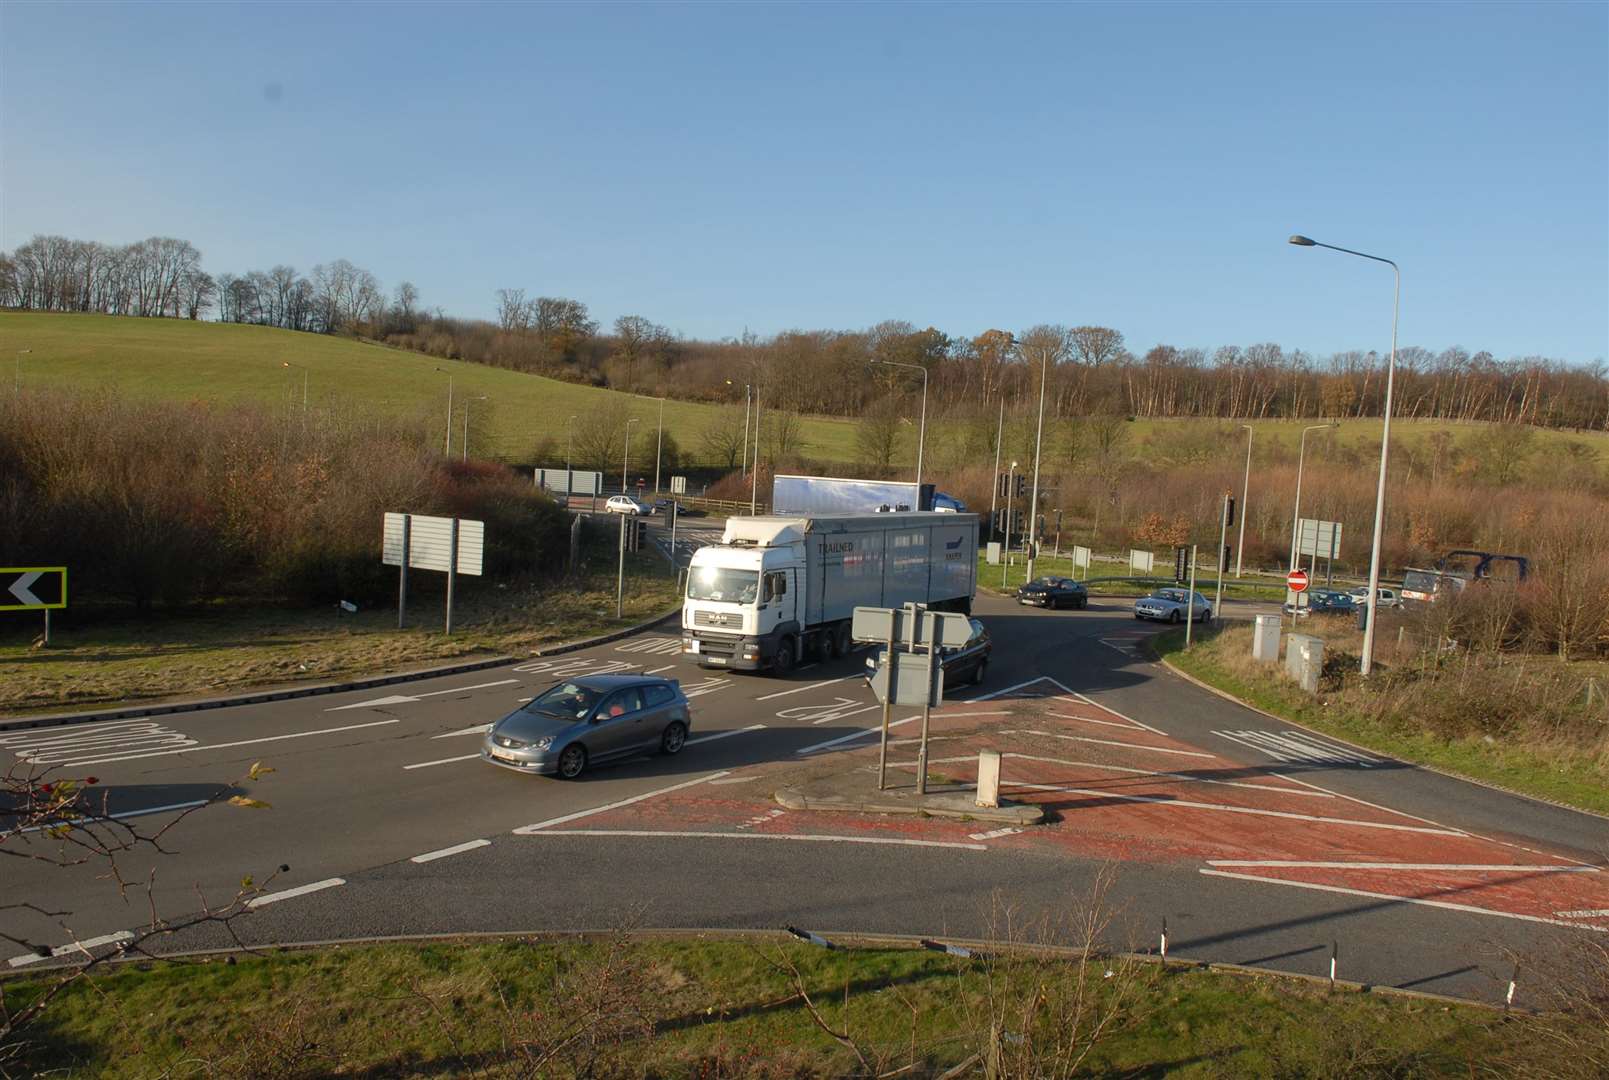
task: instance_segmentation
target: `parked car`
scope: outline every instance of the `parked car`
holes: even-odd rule
[[[1342,592],[1337,590],[1319,589],[1308,591],[1306,602],[1297,606],[1289,602],[1283,606],[1286,613],[1304,617],[1311,615],[1355,615],[1360,602],[1349,592]]]
[[[1377,608],[1402,608],[1403,600],[1394,588],[1379,587],[1377,591],[1376,598]],[[1368,587],[1364,585],[1348,590],[1348,595],[1354,598],[1354,603],[1358,606],[1365,606],[1367,602]]]
[[[632,496],[622,494],[610,497],[607,501],[606,508],[607,512],[638,515],[650,512],[644,504]]]
[[[1058,577],[1041,577],[1025,584],[1016,591],[1019,604],[1057,609],[1071,607],[1081,610],[1086,608],[1088,603],[1088,593],[1083,583],[1070,579]]]
[[[1199,592],[1191,593],[1188,589],[1162,588],[1136,601],[1134,611],[1135,619],[1166,621],[1174,624],[1183,621],[1188,613],[1193,622],[1209,621],[1212,617],[1211,605]]]
[[[966,680],[976,686],[984,681],[992,650],[992,642],[988,631],[978,619],[969,619],[971,634],[966,643],[959,647],[939,650],[938,663],[944,673],[946,686],[954,686]],[[865,659],[865,677],[869,686],[882,661],[883,647],[873,650]]]
[[[579,677],[558,684],[493,724],[483,739],[482,760],[516,771],[574,779],[592,765],[653,750],[673,756],[684,747],[692,724],[689,703],[676,680],[645,676],[600,675]]]

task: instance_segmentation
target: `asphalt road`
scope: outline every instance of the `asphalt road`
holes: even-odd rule
[[[213,807],[188,817],[163,839],[168,853],[125,856],[121,872],[135,882],[154,872],[154,909],[170,917],[229,900],[248,874],[269,890],[233,929],[250,944],[387,935],[640,927],[741,927],[988,936],[1003,902],[1022,918],[1068,913],[1106,868],[1112,869],[1110,944],[1151,949],[1166,918],[1171,955],[1324,975],[1337,945],[1341,978],[1496,1000],[1507,986],[1512,951],[1528,954],[1609,924],[1604,865],[1609,821],[1481,788],[1306,736],[1189,684],[1143,658],[1131,601],[1095,597],[1088,612],[1042,612],[980,595],[977,609],[995,637],[994,663],[982,688],[958,692],[957,731],[1010,723],[1026,709],[1082,709],[1029,736],[1063,740],[1083,761],[1017,751],[1056,805],[1049,826],[997,836],[968,823],[783,813],[768,796],[790,769],[860,767],[878,711],[858,675],[861,657],[802,667],[786,680],[698,670],[670,632],[653,632],[560,657],[374,690],[142,720],[0,734],[0,758],[96,776],[112,810],[147,831],[230,784],[272,808]],[[643,758],[569,782],[514,774],[477,761],[481,728],[567,674],[647,670],[680,679],[696,710],[693,740],[680,756]],[[143,892],[121,893],[95,865],[64,869],[12,858],[0,879],[0,932],[48,946],[98,940],[148,923],[151,907]],[[216,925],[163,939],[166,950],[230,944]],[[5,971],[46,963],[12,945]],[[276,770],[253,783],[240,780],[257,761]],[[957,762],[974,751],[959,733]]]

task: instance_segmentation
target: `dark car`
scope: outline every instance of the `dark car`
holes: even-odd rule
[[[969,619],[971,633],[966,643],[959,647],[939,650],[938,662],[944,674],[946,686],[953,686],[965,681],[977,686],[984,681],[992,649],[990,634],[978,619]],[[865,659],[865,677],[869,686],[882,661],[883,648],[876,648]]]
[[[684,747],[691,725],[689,703],[676,680],[645,676],[603,675],[579,677],[556,685],[492,725],[483,740],[482,759],[516,771],[575,779],[590,765],[653,751],[674,755]]]
[[[1056,609],[1070,607],[1081,610],[1086,608],[1088,603],[1087,588],[1080,582],[1062,577],[1041,577],[1020,587],[1016,593],[1019,604]]]
[[[1286,613],[1290,613],[1294,610],[1299,616],[1314,615],[1355,615],[1358,609],[1358,599],[1349,593],[1336,590],[1320,589],[1309,591],[1306,602],[1298,608],[1288,602],[1285,606]]]

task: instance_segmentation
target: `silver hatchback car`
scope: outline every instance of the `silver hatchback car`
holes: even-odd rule
[[[516,771],[575,779],[591,765],[645,752],[676,754],[685,746],[691,725],[689,702],[676,680],[642,676],[604,675],[585,676],[559,683],[491,726],[483,740],[482,759]]]

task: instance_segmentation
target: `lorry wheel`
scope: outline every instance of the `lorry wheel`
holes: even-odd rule
[[[795,650],[795,640],[791,637],[784,637],[780,643],[773,661],[773,673],[779,676],[788,674],[793,669]]]
[[[848,654],[852,646],[851,625],[847,622],[840,622],[834,628],[831,635],[831,649],[833,658],[841,658]]]

